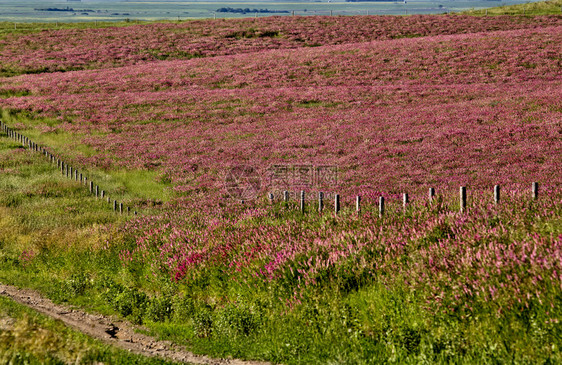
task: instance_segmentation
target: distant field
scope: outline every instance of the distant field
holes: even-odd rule
[[[469,9],[486,8],[499,5],[507,5],[528,3],[524,0],[488,1],[406,1],[363,2],[325,1],[264,2],[248,1],[228,2],[200,1],[172,2],[150,2],[136,1],[118,2],[96,1],[73,2],[53,1],[31,1],[0,1],[0,21],[19,22],[72,22],[95,21],[120,21],[125,19],[151,21],[168,19],[168,20],[208,18],[218,18],[255,17],[254,13],[243,14],[227,13],[215,13],[217,9],[224,7],[258,9],[282,10],[289,11],[290,16],[294,10],[296,15],[340,15],[435,14],[447,12],[456,12]],[[50,11],[39,11],[33,10],[49,8],[63,8],[70,7],[76,10],[72,12]],[[265,16],[274,14],[258,14],[258,16]],[[94,10],[86,12],[80,10]]]

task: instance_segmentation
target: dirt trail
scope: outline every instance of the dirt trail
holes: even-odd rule
[[[21,289],[11,286],[0,284],[0,295],[6,296],[43,314],[62,321],[72,328],[111,345],[139,354],[152,357],[156,356],[175,361],[195,364],[216,365],[266,365],[270,363],[251,361],[232,359],[213,359],[206,356],[200,356],[187,351],[179,345],[175,345],[168,341],[159,341],[152,337],[134,332],[135,326],[127,322],[113,319],[107,316],[90,314],[62,305],[55,304],[48,299],[43,297],[33,290]]]

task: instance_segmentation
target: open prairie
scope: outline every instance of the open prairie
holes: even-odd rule
[[[4,265],[0,273],[2,283],[35,287],[51,298],[144,323],[153,334],[187,346],[192,352],[296,364],[320,363],[561,361],[562,269],[562,16],[415,15],[411,16],[289,17],[201,20],[177,23],[62,29],[4,34],[0,41],[0,107],[10,140],[4,138],[1,159],[0,240]],[[62,177],[60,160],[85,175],[111,198],[92,196],[79,180]],[[19,145],[22,134],[44,148],[42,157]],[[118,200],[140,215],[114,214]],[[460,186],[467,187],[468,201],[459,203]],[[322,212],[318,212],[320,191],[324,196]],[[430,187],[438,193],[427,199]],[[540,188],[530,195],[534,181]]]

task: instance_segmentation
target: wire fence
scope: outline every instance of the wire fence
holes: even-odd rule
[[[41,145],[33,141],[24,135],[11,128],[0,119],[0,131],[9,138],[19,143],[33,152],[43,155],[51,164],[56,166],[63,176],[80,183],[87,187],[90,194],[94,195],[97,199],[106,199],[108,204],[112,207],[113,211],[122,214],[131,214],[131,207],[125,205],[116,199],[112,199],[104,190],[100,189],[100,186],[79,169],[73,166]],[[138,214],[135,209],[133,212],[134,216]]]
[[[106,191],[101,189],[99,185],[79,169],[68,163],[42,146],[10,127],[0,120],[0,132],[27,148],[31,151],[43,155],[52,164],[67,178],[83,184],[88,189],[89,193],[99,199],[105,199],[114,212],[121,214],[138,214],[136,210],[132,211],[130,206],[126,206],[121,202],[109,196]],[[276,193],[270,192],[266,195],[270,206],[280,202],[286,205],[296,202],[300,211],[304,214],[312,209],[320,213],[326,210],[328,206],[332,206],[335,216],[340,213],[342,206],[342,198],[340,194],[332,192],[313,192],[284,190]],[[461,213],[466,212],[468,205],[466,186],[460,186],[458,193],[458,209]],[[387,197],[381,195],[377,197],[378,213],[381,218],[386,214]],[[493,204],[500,205],[502,187],[496,184],[493,188]],[[530,189],[530,196],[532,200],[539,200],[539,182],[532,182]],[[356,195],[353,200],[355,213],[360,214],[362,210],[363,199],[361,195]],[[411,196],[407,193],[402,193],[399,197],[404,211],[411,203]],[[427,202],[431,203],[436,200],[436,188],[429,188],[427,194]],[[245,204],[245,200],[241,200],[241,204]]]

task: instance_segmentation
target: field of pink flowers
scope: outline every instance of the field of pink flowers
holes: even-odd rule
[[[271,49],[282,49],[320,46],[408,37],[481,32],[497,30],[529,29],[562,24],[560,17],[514,17],[510,16],[478,17],[456,15],[448,16],[435,16],[415,15],[406,17],[380,16],[339,17],[269,17],[256,19],[202,20],[178,23],[139,25],[115,28],[83,29],[69,29],[54,31],[43,31],[26,35],[8,35],[0,40],[0,74],[32,73],[116,67],[166,59],[183,59],[256,52]]]
[[[405,213],[395,208],[385,219],[380,219],[376,208],[368,207],[361,216],[347,212],[338,218],[329,212],[304,219],[298,214],[290,215],[291,206],[276,210],[259,208],[251,210],[230,209],[228,218],[213,207],[200,207],[196,214],[190,209],[175,210],[158,217],[146,217],[128,225],[124,230],[136,238],[136,248],[122,252],[121,258],[126,265],[135,262],[150,266],[154,273],[169,275],[172,281],[183,281],[192,287],[216,277],[261,291],[267,291],[275,286],[278,295],[290,305],[298,304],[311,288],[333,284],[343,292],[356,289],[374,280],[390,287],[403,285],[423,295],[428,309],[445,313],[470,315],[474,307],[493,301],[499,314],[540,302],[557,311],[561,308],[556,298],[562,287],[562,234],[551,226],[536,227],[539,222],[551,222],[562,216],[560,192],[546,190],[539,201],[531,203],[527,192],[506,191],[500,205],[492,204],[491,192],[472,192],[469,214],[459,214],[450,196],[444,196],[432,204],[427,201],[419,202]]]
[[[43,129],[45,134],[63,130],[83,136],[80,142],[91,146],[99,153],[86,159],[69,151],[59,151],[77,165],[94,165],[102,167],[155,168],[182,194],[202,192],[211,199],[222,193],[224,177],[230,166],[242,164],[253,166],[267,183],[268,168],[275,164],[335,165],[339,167],[339,186],[331,188],[347,195],[371,192],[425,192],[427,187],[456,188],[462,184],[474,187],[487,187],[497,184],[526,187],[535,180],[550,186],[559,186],[562,181],[562,123],[562,70],[559,44],[562,40],[562,26],[548,26],[542,28],[389,40],[290,50],[275,50],[205,59],[162,61],[111,69],[21,76],[3,79],[2,92],[29,94],[0,100],[1,107],[27,111],[59,119],[60,125]]]
[[[49,148],[74,166],[87,168],[155,170],[162,181],[170,182],[176,196],[159,213],[130,221],[107,247],[122,267],[150,288],[176,285],[192,304],[193,332],[205,341],[227,341],[221,356],[241,353],[287,363],[324,363],[341,357],[351,363],[380,362],[397,353],[396,361],[497,362],[562,359],[559,321],[562,315],[562,157],[562,17],[503,17],[413,16],[409,17],[294,17],[141,25],[123,28],[45,32],[2,38],[0,62],[5,72],[30,74],[0,78],[0,108],[48,119],[33,126],[18,124],[15,129],[37,128],[40,142],[65,138],[70,145]],[[337,182],[327,186],[289,185],[287,189],[307,191],[307,214],[300,213],[294,201],[243,203],[230,198],[224,183],[231,167],[251,166],[261,182],[261,197],[276,187],[269,185],[272,166],[338,166]],[[249,323],[252,316],[263,318],[265,329],[245,331],[242,342],[220,332],[232,307]],[[312,204],[318,190],[342,194],[343,211],[333,215],[331,194],[321,215]],[[468,186],[469,211],[458,213],[458,186]],[[375,204],[381,195],[387,198],[387,213],[382,219]],[[360,216],[350,208],[356,194],[364,198]],[[502,185],[502,201],[493,205],[491,187]],[[540,199],[530,199],[530,185],[540,181]],[[399,201],[403,192],[411,193],[411,205],[403,210]],[[429,187],[437,188],[438,197],[430,204],[425,196]],[[307,344],[292,352],[287,347],[293,341]],[[88,145],[95,153],[81,154],[78,145]],[[243,347],[255,340],[261,353]],[[123,295],[133,293],[116,284]]]

